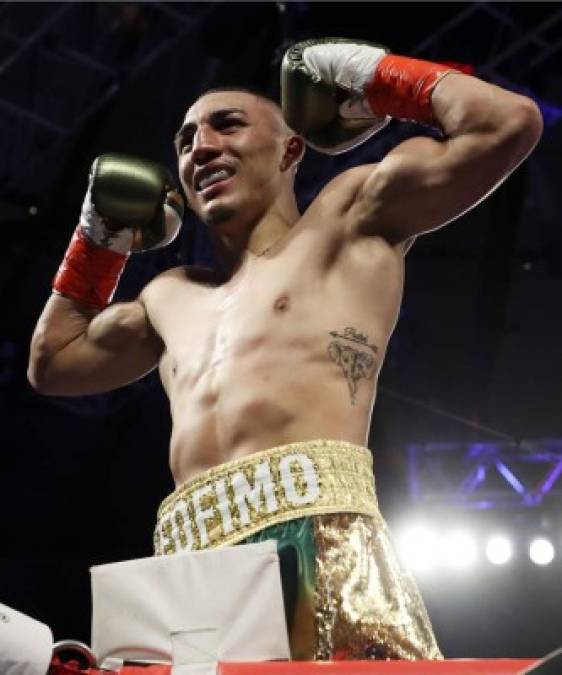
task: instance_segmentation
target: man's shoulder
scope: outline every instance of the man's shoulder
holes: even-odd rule
[[[195,287],[203,285],[207,285],[215,286],[218,282],[218,278],[216,272],[210,268],[202,266],[190,265],[182,265],[165,270],[152,279],[145,287],[141,294],[142,299],[180,287],[186,290],[191,287]]]
[[[372,182],[377,180],[377,171],[378,163],[360,165],[344,170],[328,182],[313,201],[307,210],[307,222],[321,222],[323,225],[332,218],[342,232],[357,233],[359,225],[364,217],[365,206],[363,189],[367,181]],[[370,240],[378,239],[384,241],[403,255],[407,252],[414,242],[415,236],[396,242],[386,237],[383,232],[377,232],[376,228],[371,228]],[[353,240],[357,238],[354,233]]]
[[[346,189],[356,189],[369,177],[373,175],[379,165],[378,163],[371,163],[367,164],[363,164],[346,169],[338,174],[327,183],[323,190]]]
[[[313,201],[311,206],[323,204],[328,201],[332,204],[339,204],[343,208],[351,206],[353,202],[358,195],[364,183],[376,170],[378,164],[373,163],[356,166],[345,170],[339,173],[328,182],[322,189]]]

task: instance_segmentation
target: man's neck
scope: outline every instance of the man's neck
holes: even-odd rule
[[[274,208],[269,211],[248,230],[239,235],[227,234],[219,236],[215,242],[215,250],[219,262],[227,277],[232,277],[244,264],[248,259],[264,256],[286,237],[288,233],[299,219],[300,215],[294,198],[289,202],[285,204],[280,208]]]

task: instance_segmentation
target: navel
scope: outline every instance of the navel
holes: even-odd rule
[[[290,306],[290,302],[289,297],[286,293],[277,298],[274,304],[274,310],[277,312],[283,312],[288,310]]]

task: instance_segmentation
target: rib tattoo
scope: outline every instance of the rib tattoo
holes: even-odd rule
[[[342,370],[348,384],[352,406],[356,401],[356,397],[359,380],[364,379],[371,379],[374,375],[376,368],[376,360],[372,354],[377,354],[378,350],[377,346],[368,342],[367,336],[352,327],[346,327],[342,333],[335,331],[329,331],[333,339],[328,346],[328,353],[330,357]],[[359,347],[350,346],[350,342]],[[371,354],[364,350],[371,350]]]

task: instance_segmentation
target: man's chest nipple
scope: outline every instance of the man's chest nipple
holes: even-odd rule
[[[203,304],[199,307],[192,307],[185,320],[169,331],[169,335],[164,336],[168,356],[174,377],[182,372],[196,377],[209,370],[218,367],[228,359],[244,357],[268,348],[273,349],[280,340],[286,340],[288,336],[299,332],[299,304],[290,290],[284,289],[269,294],[259,293],[246,297],[225,297],[220,302]]]

